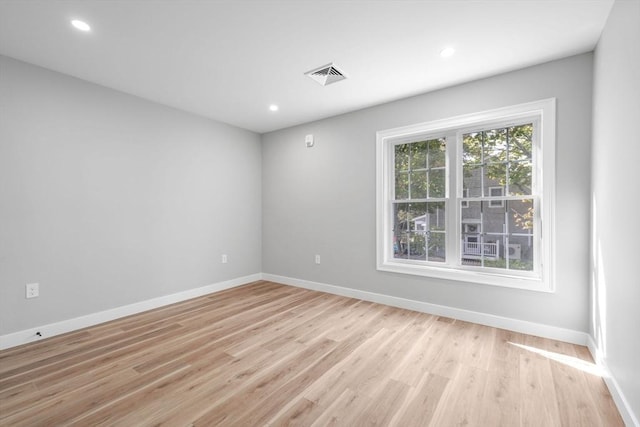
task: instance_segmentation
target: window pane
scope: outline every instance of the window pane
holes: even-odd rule
[[[421,171],[417,172],[410,172],[411,180],[410,189],[411,187],[410,196],[411,199],[423,199],[427,197],[427,171]]]
[[[428,234],[428,240],[427,244],[428,252],[427,256],[429,261],[438,262],[446,262],[445,233],[432,232]]]
[[[462,210],[461,239],[461,261],[463,265],[479,265],[481,258],[480,232],[481,230],[481,203],[476,201],[468,201],[468,207]]]
[[[445,231],[446,221],[445,202],[428,202],[426,205],[427,207],[426,224],[424,229],[430,231]]]
[[[529,271],[533,269],[533,198],[522,201],[488,200],[481,202],[460,202],[461,220],[461,264],[466,265],[482,266],[492,268],[522,270]],[[467,197],[501,197],[505,195],[505,186],[509,183],[509,195],[531,195],[532,187],[531,138],[532,132],[532,125],[524,125],[463,135],[463,194]]]
[[[418,232],[416,233],[410,233],[409,238],[409,251],[408,258],[415,260],[427,260],[426,251],[426,233],[422,232]]]
[[[409,245],[408,258],[413,259],[426,259],[426,231],[428,226],[427,203],[411,203],[409,206],[409,225],[411,232],[409,235]]]
[[[509,195],[530,195],[532,187],[532,164],[528,161],[521,162],[513,162],[509,164]]]
[[[418,232],[423,232],[427,230],[429,219],[426,213],[426,203],[410,203],[409,206],[409,215],[408,213],[409,224],[408,225],[411,231]]]
[[[532,160],[532,144],[533,124],[525,124],[527,125],[516,126],[509,128],[509,161],[517,161]]]
[[[428,167],[431,168],[441,167],[445,167],[446,163],[446,142],[444,138],[433,140],[428,141],[429,149],[429,158]]]
[[[509,245],[508,250],[509,264],[509,268],[516,270],[532,271],[534,259],[533,243],[534,223],[534,206],[533,199],[527,199],[520,201],[507,201],[507,214],[509,225]]]
[[[512,234],[509,238],[509,244],[507,250],[509,261],[509,269],[524,271],[533,271],[533,237],[513,236]]]
[[[394,232],[394,258],[402,259],[406,259],[408,256],[408,233]]]
[[[518,234],[531,235],[533,234],[534,214],[534,210],[533,199],[524,199],[526,200],[507,201],[507,214],[509,222],[509,232]]]
[[[396,145],[394,149],[395,155],[395,171],[407,171],[409,167],[409,144],[402,144],[400,145]]]
[[[409,199],[409,176],[408,172],[402,172],[396,171],[395,178],[395,199],[398,200]]]
[[[480,225],[481,219],[481,203],[477,201],[468,201],[468,207],[462,210],[462,216],[461,216],[463,224],[471,224],[471,223]],[[465,232],[464,226],[462,232]],[[479,226],[478,228],[476,232],[479,232]]]
[[[504,202],[501,208],[494,207],[495,202],[488,202],[483,202],[483,213],[482,218],[483,234],[483,244],[482,253],[484,257],[484,267],[506,268],[506,264],[503,261],[506,227]]]
[[[476,132],[463,135],[463,163],[470,165],[474,164],[478,165],[482,163],[482,132]]]
[[[408,232],[409,228],[409,222],[410,216],[408,203],[395,203],[394,206],[394,230],[402,232]]]
[[[431,169],[429,173],[429,197],[434,198],[440,198],[445,197],[446,182],[446,178],[445,169]]]
[[[407,237],[408,247],[406,258],[417,260],[427,260],[439,262],[444,262],[446,250],[445,245],[445,236],[444,232],[446,224],[446,219],[445,206],[444,202],[430,202],[426,203],[412,203],[409,207],[409,221],[410,233]]]
[[[482,218],[483,232],[481,251],[484,258],[484,267],[526,271],[533,271],[533,199],[528,199],[523,201],[506,201],[504,209],[488,208],[491,202],[484,202]]]
[[[483,232],[486,234],[501,234],[506,233],[505,214],[505,206],[499,207],[493,206],[497,201],[490,201],[488,202],[483,202],[483,213],[482,218]]]
[[[417,169],[426,169],[427,165],[427,158],[428,146],[427,142],[418,142],[410,144],[411,148],[410,152],[411,160],[410,162],[412,170]]]
[[[461,262],[463,265],[482,266],[482,263],[489,259],[493,259],[492,255],[490,251],[495,245],[486,244],[484,236],[481,234],[476,234],[470,233],[463,236],[462,247]]]
[[[463,190],[468,190],[468,197],[482,197],[481,188],[482,190],[481,183],[482,168],[478,166],[466,166],[466,164],[463,168]]]
[[[407,258],[408,252],[408,245],[409,237],[408,239],[409,225],[409,203],[398,203],[393,205],[394,211],[393,238],[393,244],[394,258]]]
[[[502,196],[504,193],[498,194],[492,194],[491,188],[496,187],[503,187],[506,182],[506,171],[507,169],[505,164],[499,164],[493,163],[487,165],[484,169],[484,197],[498,196]]]
[[[507,267],[504,256],[505,252],[504,250],[506,238],[505,236],[486,235],[483,240],[483,247],[484,265],[485,267],[505,269]]]
[[[426,230],[427,218],[427,203],[411,203],[409,206],[410,216],[409,214],[410,222],[410,226],[412,230],[417,231],[422,231]]]
[[[500,129],[495,129],[484,132],[484,163],[503,163],[507,161],[507,128],[502,128]]]

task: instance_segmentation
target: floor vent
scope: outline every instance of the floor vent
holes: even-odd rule
[[[343,72],[338,69],[333,63],[332,63],[304,73],[309,77],[323,86],[324,86],[346,79],[346,77]]]

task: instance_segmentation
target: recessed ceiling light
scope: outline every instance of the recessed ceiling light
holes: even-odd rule
[[[269,110],[273,112],[278,111],[279,107],[277,105],[273,104],[269,106]]]
[[[81,31],[87,32],[91,30],[91,27],[86,22],[79,20],[72,20],[71,23],[75,28]]]
[[[455,49],[451,47],[447,47],[440,51],[440,56],[444,58],[452,56],[455,52]]]

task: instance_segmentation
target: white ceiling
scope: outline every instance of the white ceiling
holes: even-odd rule
[[[287,1],[253,0],[220,1],[208,0],[112,0],[108,1],[22,0],[0,0],[0,53],[160,103],[262,133],[366,107],[471,80],[592,50],[598,39],[614,0],[545,0],[351,1],[293,0]],[[333,61],[349,78],[323,88],[303,73]],[[69,26],[73,18],[85,20],[93,29],[84,34]],[[439,51],[450,44],[457,53],[448,59],[440,58]],[[269,104],[278,104],[279,112],[268,111]]]

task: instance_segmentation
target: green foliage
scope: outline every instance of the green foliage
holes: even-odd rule
[[[485,187],[492,184],[497,184],[506,189],[505,195],[530,195],[532,184],[532,156],[533,124],[522,125],[469,133],[463,136],[463,166],[464,188],[470,188],[471,196],[480,196],[480,188],[472,188],[479,185],[480,177],[484,177]],[[515,224],[523,230],[533,229],[533,207],[529,202],[527,207],[523,210],[511,209]]]
[[[446,141],[442,138],[394,145],[395,177],[395,200],[404,202],[394,204],[394,232],[397,244],[396,253],[403,257],[412,257],[444,260],[445,244],[444,234],[433,231],[444,231],[444,202],[432,202],[428,199],[445,198],[446,180]],[[469,190],[469,197],[477,197],[481,195],[480,187],[484,187],[484,197],[490,185],[504,187],[506,196],[522,196],[531,195],[533,170],[532,166],[533,124],[520,125],[463,134],[463,187]],[[522,230],[532,230],[534,216],[533,199],[504,202],[505,208],[511,213],[513,220],[512,225]],[[532,261],[523,260],[509,260],[509,269],[530,271],[533,267]],[[506,268],[506,259],[493,260],[485,260],[485,267]],[[491,214],[501,214],[497,210]],[[421,229],[424,224],[428,230]]]
[[[411,255],[417,255],[422,256],[426,255],[426,236],[422,234],[413,234],[411,237],[411,241],[410,245],[411,249]]]
[[[532,171],[532,144],[533,124],[522,125],[465,134],[463,138],[463,162],[465,183],[469,184],[474,175],[480,174],[487,179],[491,180],[508,189],[508,195],[526,195],[531,194]]]
[[[445,197],[446,179],[445,167],[446,163],[446,145],[444,139],[435,139],[395,145],[395,200],[439,198]]]
[[[533,265],[532,261],[526,260],[517,260],[513,259],[509,261],[509,269],[516,270],[529,271],[533,271]],[[485,267],[498,268],[506,269],[506,260],[502,258],[494,260],[492,259],[485,259],[484,264]]]
[[[526,211],[520,212],[515,209],[511,209],[513,216],[515,224],[519,227],[524,230],[533,230],[534,210],[531,200],[523,200],[523,204],[524,203],[528,205]]]

